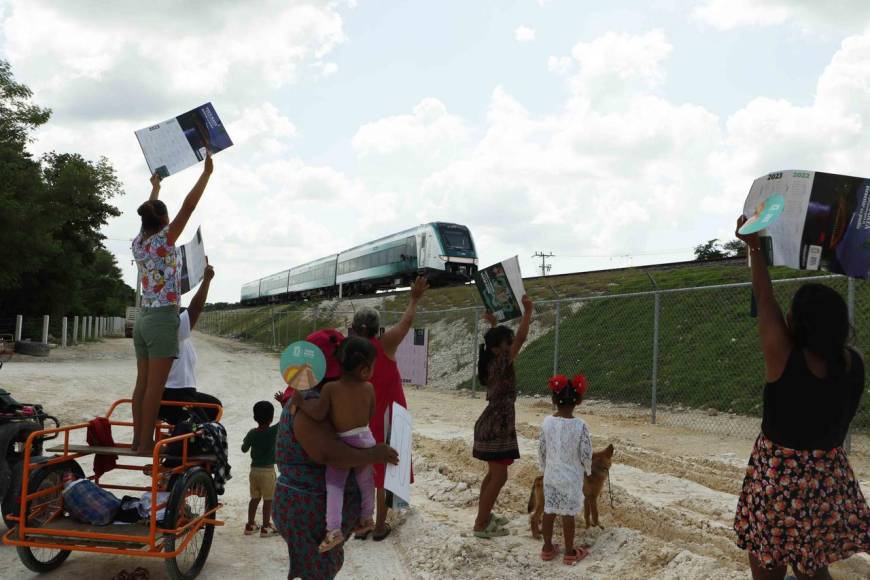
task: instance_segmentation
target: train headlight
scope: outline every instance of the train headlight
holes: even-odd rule
[[[442,255],[438,255],[439,259],[444,262],[448,262],[449,260],[448,256]]]

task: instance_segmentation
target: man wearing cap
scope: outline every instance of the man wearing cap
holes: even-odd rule
[[[407,409],[407,405],[396,358],[396,352],[413,324],[419,301],[429,286],[426,277],[418,277],[412,287],[409,304],[401,320],[394,326],[386,331],[378,338],[380,327],[379,313],[371,308],[363,308],[354,315],[352,330],[356,335],[370,340],[377,350],[377,356],[372,376],[370,380],[375,389],[376,403],[374,415],[369,426],[378,444],[385,442],[385,414],[395,401]],[[385,464],[374,464],[375,485],[377,492],[376,526],[372,536],[375,541],[383,541],[391,532],[391,527],[386,523],[387,509],[384,487],[385,471]]]

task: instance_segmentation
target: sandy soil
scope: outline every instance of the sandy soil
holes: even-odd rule
[[[470,454],[472,426],[486,402],[465,392],[411,389],[407,394],[415,422],[415,470],[417,478],[413,508],[395,517],[396,533],[384,543],[350,542],[342,578],[537,578],[555,575],[599,579],[612,578],[672,580],[749,578],[744,556],[735,546],[730,528],[743,468],[753,440],[671,426],[650,425],[646,414],[601,402],[591,402],[580,409],[590,426],[597,450],[612,442],[617,449],[612,473],[612,503],[606,492],[599,503],[604,530],[578,530],[578,541],[590,545],[591,556],[573,569],[558,562],[542,563],[538,556],[540,544],[531,539],[525,511],[531,482],[537,474],[535,445],[539,425],[551,408],[547,402],[531,398],[518,401],[517,418],[523,457],[512,468],[497,510],[511,518],[510,536],[491,541],[476,540],[470,534],[483,467]],[[240,533],[246,517],[248,460],[238,448],[245,432],[252,426],[251,407],[256,400],[269,399],[278,386],[277,358],[232,341],[196,334],[201,388],[221,398],[226,406],[224,421],[229,433],[234,478],[228,485],[221,516],[228,524],[218,530],[203,578],[286,578],[287,550],[280,538],[245,537]],[[111,401],[129,396],[135,375],[131,341],[117,339],[53,352],[48,359],[15,358],[0,371],[0,384],[21,400],[41,402],[66,423],[82,421],[105,409]],[[122,568],[147,567],[155,578],[165,577],[160,561],[74,553],[63,567],[45,578],[110,578]],[[836,579],[870,578],[870,557],[861,555],[834,567]],[[866,494],[870,489],[870,450],[862,440],[850,457]],[[31,578],[11,547],[0,546],[0,569],[5,577]]]

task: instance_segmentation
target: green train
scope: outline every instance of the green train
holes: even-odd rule
[[[246,305],[276,303],[315,297],[352,296],[371,294],[378,291],[409,285],[417,275],[426,275],[433,286],[440,286],[471,281],[477,271],[478,259],[472,235],[466,226],[448,223],[436,222],[422,225],[298,266],[244,284],[241,289],[241,304]]]

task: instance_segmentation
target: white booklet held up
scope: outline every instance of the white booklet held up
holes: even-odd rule
[[[754,181],[744,206],[744,214],[751,219],[756,218],[755,224],[747,224],[742,230],[750,232],[756,230],[752,226],[767,225],[757,231],[769,265],[809,270],[825,270],[858,278],[867,277],[870,272],[870,179],[810,171],[790,170],[768,174]]]
[[[399,465],[386,465],[384,488],[409,504],[411,496],[412,434],[412,417],[406,409],[397,403],[393,403],[391,411],[391,420],[389,424],[389,445],[399,454]]]
[[[158,173],[162,179],[204,160],[208,149],[213,154],[234,145],[211,103],[207,103],[179,116],[135,132],[137,138],[144,154],[151,173]]]
[[[514,257],[478,271],[475,277],[476,286],[487,310],[492,313],[499,322],[507,321],[522,317],[525,311],[521,301],[525,293],[518,257]]]
[[[206,264],[206,257],[201,232],[201,228],[198,228],[194,237],[191,241],[183,245],[178,248],[178,256],[182,262],[180,274],[180,293],[185,294],[197,286],[203,280]]]

